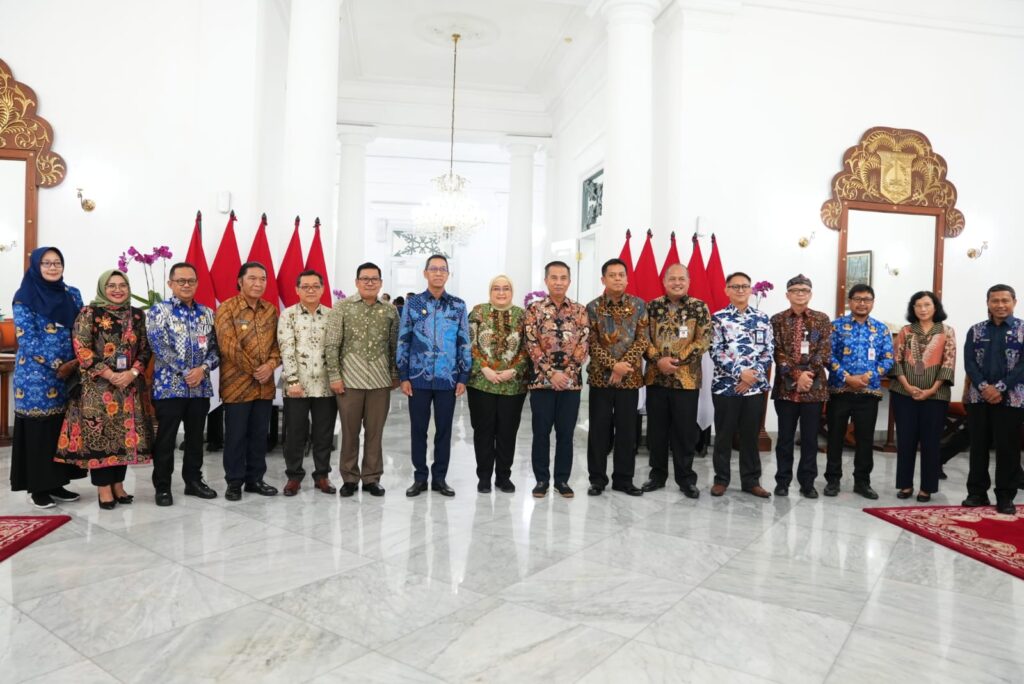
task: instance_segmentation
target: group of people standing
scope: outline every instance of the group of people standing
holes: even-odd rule
[[[558,260],[544,266],[547,295],[524,310],[514,304],[513,282],[503,274],[490,281],[488,301],[472,308],[446,290],[449,261],[440,254],[426,259],[426,291],[406,297],[400,310],[379,298],[382,270],[371,262],[356,268],[357,295],[328,308],[322,305],[323,276],[304,270],[295,283],[300,302],[282,311],[262,298],[268,271],[256,261],[241,265],[237,295],[213,310],[196,302],[197,271],[184,261],[170,268],[171,297],[145,311],[132,306],[127,275],[115,269],[100,275],[95,298],[84,308],[79,291],[63,282],[64,255],[52,246],[35,250],[13,305],[18,338],[12,490],[27,490],[38,508],[79,498],[65,486],[88,471],[103,509],[133,502],[123,485],[127,465],[152,462],[157,505],[172,505],[173,456],[180,426],[184,425],[183,493],[207,499],[219,495],[203,480],[203,428],[213,395],[212,371],[217,371],[225,419],[224,468],[227,500],[238,501],[243,491],[271,497],[279,491],[265,479],[268,424],[276,391],[284,392],[286,497],[298,493],[305,477],[303,453],[311,448],[314,488],[335,495],[330,464],[336,419],[341,418],[340,495],[384,495],[382,437],[394,388],[408,397],[413,482],[405,495],[456,494],[447,481],[455,400],[467,391],[480,492],[514,492],[512,468],[523,405],[529,392],[532,423],[533,497],[543,498],[551,488],[568,499],[584,366],[589,358],[588,496],[600,496],[607,487],[636,497],[667,485],[671,450],[675,482],[687,498],[700,497],[692,461],[700,433],[697,416],[705,355],[713,362],[712,392],[715,414],[713,497],[725,494],[730,483],[733,446],[738,443],[740,489],[760,498],[772,496],[762,485],[758,435],[769,391],[779,418],[775,496],[787,496],[793,477],[796,430],[802,435],[796,478],[803,497],[817,498],[817,436],[823,412],[829,432],[824,495],[839,494],[848,424],[853,421],[854,491],[872,500],[873,435],[884,377],[895,372],[889,386],[897,423],[897,497],[911,497],[917,453],[921,459],[920,502],[939,489],[939,437],[954,380],[957,343],[938,296],[923,290],[909,300],[906,325],[895,338],[872,314],[874,290],[859,284],[849,290],[849,313],[834,320],[809,308],[813,283],[801,274],[786,283],[789,308],[770,317],[750,306],[751,278],[739,271],[726,278],[729,305],[712,315],[703,302],[688,295],[688,269],[677,263],[664,272],[665,295],[648,303],[627,293],[627,264],[613,258],[601,266],[602,294],[585,307],[569,298],[571,267]],[[1021,473],[1019,431],[1024,419],[1024,322],[1012,316],[1016,293],[1007,285],[995,285],[988,292],[989,319],[972,327],[964,351],[969,384],[965,399],[972,438],[968,506],[987,505],[989,445],[996,446],[996,508],[1009,513]],[[640,488],[634,484],[640,390],[646,386],[650,475]],[[434,418],[433,462],[428,462],[428,426]],[[145,378],[153,357],[152,382]],[[550,439],[555,431],[553,468]]]

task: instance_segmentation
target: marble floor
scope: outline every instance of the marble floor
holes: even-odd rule
[[[51,682],[517,682],[1022,682],[1024,672],[1024,582],[860,512],[866,501],[845,489],[836,499],[773,498],[765,502],[733,489],[720,499],[707,495],[711,459],[697,459],[702,497],[693,502],[671,487],[636,499],[612,492],[586,497],[585,431],[577,432],[576,499],[530,497],[529,419],[523,421],[514,476],[518,492],[477,495],[468,411],[459,401],[449,482],[458,492],[452,500],[430,493],[409,500],[403,494],[410,481],[405,404],[396,396],[387,432],[386,497],[330,497],[306,487],[295,498],[246,496],[238,503],[185,498],[176,483],[174,507],[157,509],[147,467],[131,469],[127,485],[137,503],[101,512],[87,483],[74,484],[84,499],[49,512],[71,514],[72,522],[0,564],[0,680]],[[964,494],[966,456],[952,461],[935,504],[958,503]],[[882,496],[876,505],[895,505],[894,458],[877,455],[874,484]],[[22,493],[1,492],[0,514],[35,514]],[[220,454],[208,456],[207,479],[223,494]],[[279,450],[270,456],[268,481],[283,485],[283,464]],[[773,487],[774,457],[764,453],[764,485]],[[0,450],[0,478],[9,478],[9,449]],[[636,483],[646,478],[646,455],[641,454]]]

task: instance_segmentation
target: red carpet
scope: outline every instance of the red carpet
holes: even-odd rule
[[[997,513],[992,506],[972,508],[955,506],[864,508],[866,512],[1024,580],[1024,506],[1017,506],[1017,515],[1004,515]]]
[[[60,527],[71,519],[70,516],[59,515],[55,516],[0,516],[0,561],[3,561],[15,553]]]

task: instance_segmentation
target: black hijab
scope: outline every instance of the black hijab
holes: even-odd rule
[[[56,247],[45,246],[33,250],[30,259],[30,265],[24,274],[22,282],[13,299],[14,303],[20,303],[49,321],[54,321],[68,328],[72,327],[79,310],[62,277],[56,281],[48,281],[42,276],[41,263],[44,254],[49,251],[59,254],[62,264],[64,260],[63,254]]]

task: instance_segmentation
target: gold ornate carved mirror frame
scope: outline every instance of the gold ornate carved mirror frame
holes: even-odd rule
[[[25,196],[24,216],[25,220],[22,245],[24,252],[24,264],[27,269],[32,250],[36,248],[38,236],[38,189],[42,187],[54,187],[64,180],[66,173],[66,165],[62,157],[51,150],[53,135],[52,127],[47,121],[36,114],[37,102],[34,91],[25,84],[17,82],[7,64],[0,59],[0,158],[26,161]]]
[[[843,169],[832,178],[832,197],[821,206],[821,219],[827,227],[839,232],[836,303],[836,316],[842,315],[846,310],[847,272],[848,216],[851,209],[857,210],[934,216],[936,220],[933,269],[933,291],[941,298],[942,290],[944,239],[957,237],[964,229],[964,216],[955,206],[957,198],[956,188],[946,178],[948,168],[945,160],[933,150],[929,139],[918,131],[885,127],[874,127],[865,132],[857,145],[847,149],[843,157]]]

